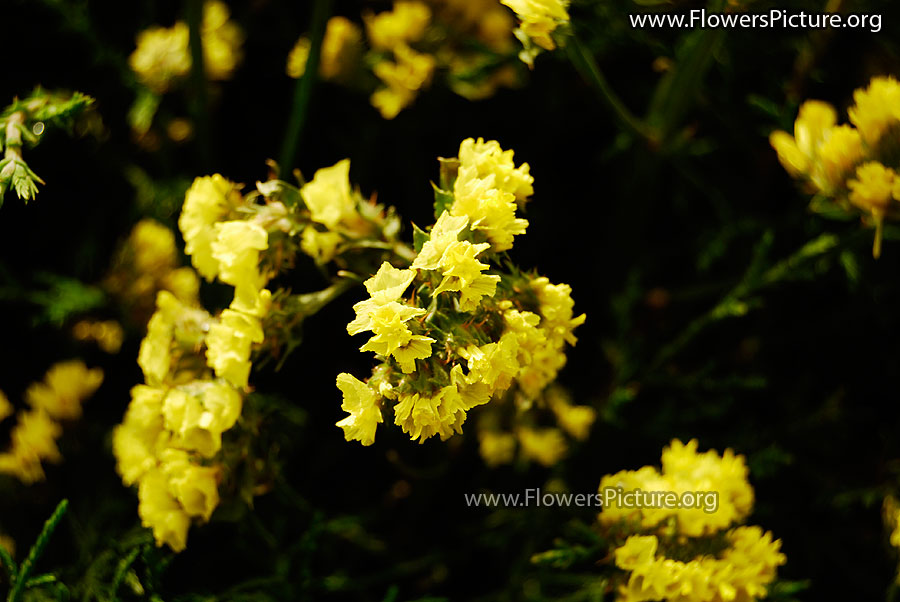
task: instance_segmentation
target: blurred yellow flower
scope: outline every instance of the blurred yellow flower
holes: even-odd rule
[[[81,402],[91,396],[103,381],[103,372],[100,368],[88,369],[82,361],[69,361],[55,364],[48,370],[43,383],[34,383],[27,388],[25,395],[26,400],[35,410],[42,410],[55,420],[72,420],[80,418],[82,413]]]
[[[422,38],[431,18],[431,11],[425,3],[415,0],[395,0],[393,10],[380,13],[376,15],[368,14],[364,16],[367,33],[370,43],[374,48],[382,50],[394,50],[398,45],[416,42]]]

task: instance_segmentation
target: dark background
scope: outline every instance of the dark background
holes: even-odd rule
[[[603,474],[659,463],[659,450],[673,438],[699,438],[701,449],[730,447],[747,456],[758,503],[750,521],[774,532],[788,558],[780,578],[811,581],[803,600],[880,599],[894,578],[897,560],[881,521],[882,494],[897,488],[900,244],[888,239],[877,262],[858,222],[827,221],[807,211],[807,197],[785,173],[766,139],[772,128],[791,129],[799,101],[816,97],[836,104],[843,122],[854,91],[876,74],[900,74],[900,16],[893,2],[844,3],[843,11],[883,13],[883,30],[826,32],[738,30],[727,32],[677,126],[693,133],[682,149],[662,151],[628,138],[563,53],[540,57],[526,87],[469,103],[436,83],[393,121],[384,121],[361,94],[330,84],[318,84],[296,164],[306,174],[350,156],[352,182],[398,209],[406,223],[432,223],[430,180],[438,178],[437,156],[454,156],[461,140],[472,135],[496,140],[532,166],[536,192],[526,212],[531,225],[511,254],[518,264],[572,285],[577,310],[589,316],[560,379],[577,401],[602,410],[590,438],[552,470],[535,466],[488,470],[478,457],[473,424],[466,437],[417,445],[386,424],[371,448],[345,442],[335,423],[343,415],[333,376],[341,371],[366,374],[372,361],[343,330],[361,291],[350,292],[306,325],[304,344],[277,374],[268,369],[253,377],[257,387],[303,409],[306,425],[292,431],[271,426],[287,484],[256,500],[254,513],[192,529],[187,551],[175,558],[158,585],[166,600],[191,593],[238,600],[234,585],[273,599],[547,599],[577,588],[577,578],[600,571],[591,561],[571,570],[576,586],[528,563],[531,554],[551,548],[573,519],[592,523],[593,510],[539,509],[497,511],[465,508],[464,491],[519,492],[561,478],[572,492],[594,492]],[[103,278],[115,247],[139,218],[148,214],[174,227],[180,202],[140,204],[125,172],[137,165],[164,189],[183,190],[192,177],[215,172],[248,184],[266,176],[265,159],[278,157],[295,83],[284,75],[285,56],[308,22],[310,4],[260,0],[228,2],[247,36],[244,61],[234,78],[213,88],[211,159],[204,166],[194,142],[147,152],[134,143],[125,118],[135,93],[125,62],[139,30],[179,18],[180,2],[6,1],[2,4],[0,102],[38,86],[82,91],[96,98],[104,133],[81,138],[52,133],[25,157],[47,184],[27,207],[11,193],[0,211],[1,387],[14,402],[55,361],[77,356],[106,370],[106,382],[61,444],[66,462],[48,469],[48,481],[29,487],[0,478],[0,530],[16,537],[21,556],[60,497],[70,497],[73,507],[41,564],[87,592],[90,570],[137,532],[136,495],[120,484],[109,448],[109,429],[120,420],[140,373],[135,361],[141,334],[132,331],[120,354],[110,357],[72,341],[67,326],[40,323],[39,309],[21,292],[40,287],[39,273],[61,274],[92,284]],[[577,3],[572,12],[576,28],[627,105],[642,115],[660,77],[651,67],[657,56],[676,57],[689,32],[629,30],[626,18],[638,5],[618,2]],[[772,244],[757,258],[766,269],[825,231],[841,235],[844,254],[816,261],[798,278],[759,290],[749,315],[712,324],[663,365],[651,367],[655,355],[742,278],[767,232]],[[328,283],[311,265],[301,265],[289,280],[295,292],[317,290]],[[161,114],[187,116],[186,96],[176,91],[165,99]],[[337,2],[335,12],[357,19],[362,7],[387,8],[384,3]],[[626,384],[639,392],[627,404],[609,401]],[[822,10],[809,3],[785,2],[778,7]],[[799,68],[797,56],[812,49],[810,64]],[[772,3],[757,2],[749,10],[767,10]]]

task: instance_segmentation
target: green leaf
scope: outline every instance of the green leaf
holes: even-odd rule
[[[418,254],[426,242],[430,240],[430,235],[421,229],[413,222],[413,237],[414,249]]]
[[[150,128],[159,106],[161,100],[160,96],[145,88],[141,90],[129,110],[127,116],[127,121],[132,130],[139,135],[145,134]]]
[[[433,183],[432,184],[435,199],[434,204],[435,214],[435,218],[438,218],[443,212],[451,207],[454,201],[454,197],[453,193],[439,187]]]

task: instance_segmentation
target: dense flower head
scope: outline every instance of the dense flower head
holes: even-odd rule
[[[774,131],[770,137],[770,143],[777,152],[780,161],[790,175],[805,182],[811,191],[816,193],[810,208],[826,215],[858,215],[877,227],[872,255],[877,258],[880,253],[883,221],[900,216],[900,188],[896,183],[895,173],[900,167],[896,161],[897,137],[900,131],[900,84],[892,77],[874,77],[867,88],[856,90],[854,94],[855,105],[847,111],[852,125],[837,124],[837,112],[830,104],[815,100],[807,101],[801,105],[792,136],[785,131]]]
[[[729,448],[720,456],[713,449],[701,454],[697,453],[698,441],[692,440],[686,445],[676,439],[662,452],[662,471],[657,471],[654,467],[646,466],[636,471],[625,470],[602,478],[600,485],[601,494],[605,489],[619,487],[626,491],[638,489],[645,491],[702,492],[717,492],[718,506],[715,512],[709,512],[700,506],[679,509],[664,507],[634,508],[612,504],[604,507],[599,517],[602,524],[612,524],[622,521],[634,521],[644,528],[653,528],[661,526],[672,517],[677,521],[678,532],[693,537],[708,535],[741,521],[749,514],[753,504],[753,491],[747,480],[748,472],[743,456],[735,455]]]
[[[620,586],[616,600],[623,602],[634,602],[668,600],[676,601],[721,602],[732,600],[756,600],[765,598],[768,591],[767,587],[775,578],[777,567],[785,563],[786,558],[780,551],[780,541],[773,541],[771,533],[754,526],[736,528],[724,533],[726,547],[718,556],[698,555],[690,560],[672,559],[659,552],[659,539],[653,535],[633,535],[614,551],[616,567],[629,572],[627,581]]]
[[[461,431],[471,409],[506,396],[516,396],[525,407],[540,397],[565,363],[565,346],[576,343],[572,331],[584,321],[584,316],[574,317],[570,287],[552,284],[545,278],[519,272],[499,263],[497,253],[511,248],[514,234],[523,233],[526,222],[515,217],[518,196],[523,201],[533,193],[527,164],[516,168],[510,151],[503,151],[497,142],[469,139],[461,145],[456,184],[469,170],[473,179],[481,178],[488,195],[503,195],[505,216],[497,219],[483,213],[483,198],[453,185],[452,191],[437,190],[437,220],[428,232],[417,232],[417,253],[407,268],[383,262],[375,275],[364,282],[369,297],[354,305],[355,318],[347,326],[348,334],[373,333],[360,350],[374,353],[380,362],[367,384],[343,373],[339,382],[349,417],[339,422],[347,439],[372,444],[377,420],[392,401],[395,425],[419,442],[434,436],[446,439]],[[518,446],[524,458],[548,465],[555,463],[568,449],[565,437],[560,429],[541,429],[521,424],[514,435],[486,435],[481,442],[493,465],[508,461]],[[571,431],[584,438],[594,415],[557,404],[557,410],[565,415]],[[360,406],[372,411],[362,423]]]
[[[218,236],[213,225],[227,217],[240,202],[240,196],[237,186],[220,175],[216,175],[196,178],[187,192],[178,224],[185,242],[185,252],[190,256],[194,266],[200,274],[208,280],[212,280],[218,274],[218,262],[213,256],[212,246]]]
[[[624,574],[614,577],[617,600],[633,602],[670,600],[675,601],[722,602],[730,600],[755,600],[765,598],[779,566],[787,562],[780,550],[781,542],[759,527],[741,525],[753,507],[753,492],[747,480],[747,469],[743,459],[728,450],[721,456],[713,451],[698,454],[696,439],[685,445],[674,439],[672,444],[663,450],[661,471],[649,466],[604,477],[600,485],[602,497],[606,488],[619,487],[624,492],[655,492],[679,495],[689,492],[697,496],[712,492],[718,495],[718,505],[710,512],[694,508],[666,508],[662,505],[621,508],[614,502],[605,502],[599,517],[600,528],[613,540],[610,559]]]

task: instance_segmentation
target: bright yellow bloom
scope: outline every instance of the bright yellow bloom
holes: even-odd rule
[[[377,425],[383,422],[378,394],[365,383],[346,373],[342,373],[337,376],[337,385],[343,394],[342,409],[350,415],[335,424],[342,429],[347,441],[358,440],[365,446],[371,445],[374,441]]]
[[[172,270],[165,275],[162,280],[162,285],[164,289],[170,291],[174,296],[185,304],[194,305],[198,304],[199,289],[200,283],[196,272],[191,267],[183,267]]]
[[[517,206],[515,194],[497,188],[494,173],[479,179],[477,165],[469,165],[461,164],[454,185],[454,201],[450,209],[451,215],[468,217],[470,229],[483,232],[491,243],[494,251],[500,252],[510,249],[513,245],[514,235],[524,234],[528,225],[528,220],[515,217]]]
[[[792,176],[814,176],[821,146],[829,139],[837,121],[837,113],[830,104],[816,100],[809,100],[801,105],[794,129],[794,136],[782,131],[773,132],[770,136],[770,143],[777,152],[780,162]]]
[[[268,232],[258,224],[243,220],[216,223],[214,227],[216,238],[211,247],[213,257],[218,263],[219,278],[224,282],[235,287],[235,302],[242,308],[253,308],[259,304],[259,294],[267,279],[259,270],[260,252],[268,248]]]
[[[464,140],[460,145],[458,155],[461,165],[475,166],[477,178],[485,178],[493,174],[495,186],[505,192],[512,193],[518,201],[526,201],[533,193],[533,184],[534,178],[530,174],[530,167],[528,163],[523,163],[517,168],[514,163],[514,151],[502,149],[497,141],[493,140],[485,141],[480,136],[477,140],[470,138]]]
[[[218,275],[219,262],[212,256],[212,245],[216,238],[215,223],[224,219],[241,200],[237,186],[220,175],[216,175],[196,178],[186,194],[184,203],[178,223],[185,242],[185,253],[191,257],[193,265],[202,276],[211,281]]]
[[[204,521],[208,521],[214,509],[218,506],[219,500],[218,490],[219,468],[214,466],[201,466],[192,462],[189,454],[181,450],[169,448],[160,453],[160,469],[168,482],[168,490],[179,503],[187,515],[199,518]]]
[[[253,343],[263,343],[264,335],[259,318],[226,308],[221,314],[220,319],[211,325],[205,340],[207,348],[207,363],[215,372],[217,376],[226,380],[234,386],[242,389],[247,387],[251,368],[250,355]]]
[[[430,232],[429,239],[423,245],[411,267],[415,269],[422,269],[433,270],[440,267],[442,257],[449,246],[458,241],[458,236],[466,226],[468,222],[467,216],[453,217],[448,211],[443,211],[436,221]]]
[[[551,36],[552,32],[561,24],[568,23],[569,17],[567,10],[568,0],[501,0],[501,3],[513,9],[519,18],[522,32],[530,38],[534,43],[547,50],[554,50],[556,45]]]
[[[486,385],[492,394],[501,393],[510,387],[520,368],[517,357],[518,351],[518,339],[514,334],[506,333],[497,341],[480,346],[471,345],[457,350],[458,354],[467,360],[468,374],[465,381],[470,384],[481,383]]]
[[[444,278],[440,284],[435,290],[435,294],[447,291],[460,291],[460,310],[466,312],[474,311],[478,306],[482,297],[494,295],[500,276],[481,274],[489,266],[477,260],[475,256],[491,247],[489,243],[482,243],[474,245],[467,241],[459,241],[449,245],[441,257],[441,266]]]
[[[584,323],[586,319],[585,313],[573,318],[574,301],[571,297],[571,287],[567,284],[552,285],[546,277],[538,277],[531,281],[531,286],[538,296],[541,316],[543,317],[542,326],[549,334],[550,338],[556,338],[571,345],[575,345],[577,340],[573,333],[574,329]]]
[[[874,77],[866,89],[859,89],[854,92],[855,105],[848,110],[850,120],[860,132],[864,141],[871,147],[877,144],[884,131],[890,126],[894,125],[900,118],[900,82],[891,76]]]
[[[624,570],[631,571],[651,563],[656,555],[658,544],[657,536],[643,536],[633,535],[626,540],[625,544],[617,548],[614,553],[616,566]]]
[[[425,3],[414,0],[395,0],[393,10],[373,15],[369,14],[364,16],[365,25],[370,43],[374,48],[382,50],[394,50],[398,45],[412,43],[420,40],[423,36],[431,18],[431,11]]]
[[[360,49],[362,34],[360,28],[353,22],[342,16],[334,16],[329,19],[321,48],[319,71],[320,76],[326,80],[336,79],[350,68]],[[289,54],[287,65],[287,74],[294,79],[301,77],[305,71],[306,64],[310,48],[309,38],[301,37]]]
[[[144,385],[137,385],[131,389],[132,400],[121,423],[113,431],[113,450],[117,463],[117,470],[125,485],[129,486],[137,482],[150,470],[157,465],[157,455],[168,441],[162,437],[164,424],[162,409],[165,390]]]
[[[490,431],[481,431],[479,434],[479,452],[482,458],[489,467],[496,467],[500,465],[511,463],[515,456],[516,444],[516,437],[510,433]]]
[[[371,351],[383,356],[393,355],[400,364],[404,374],[415,371],[415,360],[427,358],[431,355],[431,344],[435,339],[420,335],[413,335],[405,322],[425,313],[424,309],[404,305],[393,301],[384,304],[376,305],[368,316],[368,326],[362,330],[372,330],[374,336],[359,349],[363,351]],[[350,334],[363,331],[359,330]]]
[[[157,294],[157,309],[148,324],[147,333],[141,344],[138,357],[138,363],[142,369],[147,383],[155,386],[166,382],[172,367],[172,349],[174,344],[182,344],[186,346],[194,346],[202,340],[203,332],[208,329],[210,317],[205,311],[186,306],[168,291],[163,290]]]
[[[69,361],[56,364],[47,371],[43,383],[34,383],[28,387],[25,394],[26,400],[33,408],[45,411],[52,418],[59,420],[72,420],[80,418],[82,413],[81,403],[93,394],[103,381],[103,371],[99,369],[88,369],[82,361]]]
[[[165,93],[170,88],[172,81],[186,76],[190,70],[191,58],[188,50],[189,42],[189,31],[186,23],[178,22],[172,28],[154,27],[140,32],[137,37],[137,48],[129,58],[129,65],[143,84],[158,94]]]
[[[834,190],[842,187],[847,175],[864,157],[865,153],[861,137],[858,130],[846,125],[841,125],[833,128],[818,150],[818,156],[820,164],[821,179],[814,177],[814,181],[821,190]]]
[[[356,201],[352,193],[349,181],[349,175],[350,163],[349,159],[344,159],[330,167],[318,169],[315,173],[313,179],[302,187],[300,193],[311,215],[312,220],[325,226],[330,230],[334,230],[340,222],[355,217],[357,213]]]
[[[431,397],[417,393],[400,395],[398,403],[394,407],[395,423],[414,440],[421,442],[437,434],[442,440],[446,440],[455,433],[462,433],[462,425],[466,418],[467,408],[454,383],[440,389]]]
[[[849,199],[853,204],[879,218],[884,216],[892,199],[892,193],[894,188],[895,172],[876,161],[870,161],[858,167],[856,171],[855,178],[848,181],[847,185],[850,190]]]
[[[379,306],[391,303],[398,300],[415,277],[415,270],[394,268],[387,262],[383,262],[377,273],[363,283],[370,295],[369,299],[356,303],[353,307],[357,317],[347,325],[347,332],[352,335],[372,329],[374,316]],[[394,309],[405,316],[403,322],[416,315],[422,315],[424,310],[420,313],[408,313],[413,308],[401,309]]]
[[[516,432],[523,456],[548,467],[557,463],[567,453],[568,449],[565,437],[559,429],[553,428],[542,428],[520,427]]]
[[[218,0],[207,0],[204,4],[201,28],[201,37],[203,48],[205,71],[207,77],[212,80],[224,80],[229,79],[242,58],[241,46],[244,36],[242,30],[236,24],[229,20],[230,12],[226,4]]]
[[[194,382],[171,389],[165,397],[162,408],[165,428],[174,434],[170,446],[189,451],[194,451],[207,458],[213,457],[221,447],[221,435],[235,424],[240,415],[242,407],[242,396],[230,385],[216,381],[194,381]]]
[[[375,75],[386,85],[373,93],[370,99],[371,104],[378,109],[385,119],[393,119],[402,110],[411,104],[414,100],[418,91],[428,86],[436,65],[435,59],[430,55],[417,52],[403,43],[393,48],[395,61],[384,60],[376,64],[373,70]]]
[[[175,552],[183,551],[186,547],[187,535],[191,519],[169,490],[168,480],[160,469],[153,469],[142,478],[139,485],[138,493],[139,501],[138,512],[144,527],[152,529],[157,546],[168,545]]]
[[[713,449],[702,454],[697,453],[698,442],[694,439],[686,445],[676,439],[662,452],[662,473],[648,465],[636,471],[621,471],[613,475],[607,475],[601,480],[600,489],[620,487],[626,491],[638,489],[645,491],[670,491],[679,494],[686,492],[716,492],[718,499],[716,512],[707,512],[703,507],[683,508],[625,508],[612,504],[604,507],[599,517],[602,524],[612,524],[624,519],[639,519],[642,527],[651,528],[661,525],[669,517],[676,516],[679,534],[696,537],[712,534],[742,520],[750,513],[753,503],[753,491],[747,479],[748,471],[743,456],[736,455],[729,449],[720,457]]]
[[[14,413],[14,409],[12,405],[8,399],[2,391],[0,391],[0,422],[1,422]]]

